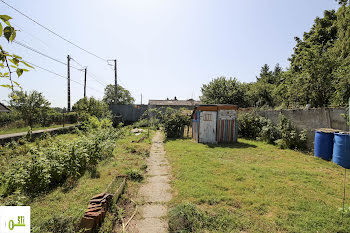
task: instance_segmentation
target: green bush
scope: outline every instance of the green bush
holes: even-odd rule
[[[132,169],[128,169],[126,172],[127,177],[131,180],[140,182],[141,181],[143,180],[143,176],[139,170]]]
[[[16,111],[12,111],[8,113],[5,112],[1,113],[0,114],[0,127],[6,126],[17,121],[21,120],[22,118],[20,112]]]
[[[256,138],[261,137],[261,132],[263,127],[265,126],[272,125],[271,121],[267,119],[254,114],[249,113],[239,114],[238,119],[239,125],[238,129],[238,133],[242,136],[244,137],[256,139]]]
[[[271,120],[265,118],[254,114],[248,113],[240,114],[238,118],[239,126],[239,134],[244,137],[261,140],[266,142],[270,144],[277,144],[280,148],[285,149],[297,149],[302,150],[306,149],[307,145],[307,134],[306,130],[298,131],[292,124],[290,120],[288,119],[282,114],[279,115],[280,121],[277,126],[272,123]]]
[[[280,133],[277,127],[269,120],[267,120],[266,125],[265,125],[261,128],[260,135],[261,140],[270,144],[274,144],[276,140],[278,140],[280,136]]]
[[[190,116],[187,116],[182,110],[178,110],[170,108],[167,108],[166,112],[164,114],[163,119],[163,123],[164,131],[166,135],[167,138],[178,138],[183,137],[184,132],[184,128],[185,126],[190,124]]]
[[[77,123],[78,121],[78,113],[74,112],[68,112],[70,113],[66,113],[65,116],[65,122],[67,122],[71,124]]]
[[[296,149],[302,149],[300,150],[306,149],[307,145],[307,134],[306,130],[304,130],[299,133],[298,133],[297,129],[293,126],[290,120],[286,118],[283,114],[279,114],[280,122],[278,126],[278,128],[280,135],[280,139],[276,142],[279,147],[285,149],[283,148]]]
[[[31,159],[13,162],[10,169],[2,175],[1,182],[2,188],[5,196],[10,194],[18,190],[27,195],[34,196],[41,192],[46,191],[63,183],[67,178],[76,179],[83,175],[86,170],[94,172],[99,161],[103,160],[112,156],[115,145],[115,141],[119,134],[113,127],[102,128],[90,129],[87,133],[80,136],[79,139],[72,142],[61,141],[51,142],[48,147],[39,148],[31,148],[25,155]]]

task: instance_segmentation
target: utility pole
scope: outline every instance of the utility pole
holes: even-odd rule
[[[67,69],[68,67],[67,76],[67,82],[68,88],[67,86],[68,96],[68,101],[67,112],[70,112],[71,107],[70,88],[70,60],[71,58],[69,54],[67,57],[67,67],[68,65]]]
[[[141,106],[142,104],[142,92],[141,94]]]
[[[86,87],[87,73],[87,68],[85,68],[85,72],[84,83],[84,99],[86,96]]]
[[[117,60],[114,60],[114,64],[115,76],[115,104],[117,104],[118,97],[117,96],[118,92],[117,88],[118,90],[117,83]]]

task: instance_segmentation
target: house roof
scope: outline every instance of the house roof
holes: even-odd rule
[[[162,106],[192,106],[197,105],[202,103],[200,101],[192,100],[149,100],[149,105]]]
[[[0,104],[0,112],[11,112],[11,110],[3,104],[1,102]]]

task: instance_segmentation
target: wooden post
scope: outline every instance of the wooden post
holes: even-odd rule
[[[85,68],[85,72],[84,83],[84,99],[86,96],[86,87],[87,73],[87,68]]]
[[[71,59],[69,55],[67,57],[67,69],[68,67],[67,72],[67,86],[68,96],[67,111],[70,112],[71,106],[70,90],[70,59]]]
[[[117,60],[114,60],[114,64],[115,76],[115,104],[117,104],[118,96],[118,92],[117,88],[118,90],[117,77]]]

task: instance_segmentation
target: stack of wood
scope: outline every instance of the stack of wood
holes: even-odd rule
[[[102,223],[106,213],[107,209],[110,204],[112,200],[113,196],[112,194],[102,193],[101,193],[91,198],[90,203],[89,201],[88,209],[85,213],[80,223],[79,228],[83,230],[83,232],[87,233],[94,232],[92,231]]]

